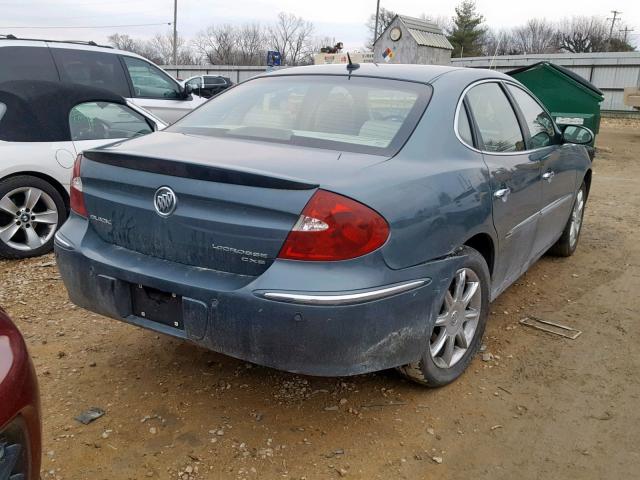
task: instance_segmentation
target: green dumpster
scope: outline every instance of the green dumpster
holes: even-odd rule
[[[529,65],[506,73],[519,81],[538,97],[551,113],[558,125],[581,125],[590,129],[595,134],[599,132],[600,116],[600,104],[604,99],[602,91],[581,76],[561,66],[545,61]]]

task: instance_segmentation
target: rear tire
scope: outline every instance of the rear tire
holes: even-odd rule
[[[464,372],[480,347],[488,316],[490,288],[490,273],[484,257],[472,247],[463,246],[459,254],[464,259],[454,276],[448,289],[443,292],[430,320],[429,335],[425,340],[425,350],[420,360],[397,368],[401,373],[410,380],[428,387],[440,387],[452,382]]]
[[[587,198],[586,193],[586,184],[583,182],[580,189],[576,195],[570,216],[560,238],[548,251],[552,255],[562,257],[568,257],[574,254],[577,247],[579,238],[582,228],[585,207]]]
[[[39,256],[52,251],[55,232],[63,224],[67,217],[66,205],[60,192],[48,182],[40,178],[28,175],[20,175],[0,181],[0,258],[16,259]]]

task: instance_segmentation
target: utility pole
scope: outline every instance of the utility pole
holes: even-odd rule
[[[613,17],[607,18],[607,20],[611,20],[611,25],[608,40],[611,41],[614,27],[617,20],[619,20],[618,15],[623,13],[619,11],[614,10],[610,12],[613,13]]]
[[[177,0],[174,0],[174,8],[173,31],[173,64],[177,66]]]
[[[374,37],[373,42],[375,43],[376,39],[377,41],[378,33],[379,16],[380,6],[380,0],[377,0],[377,4],[375,22],[374,33]]]
[[[632,28],[625,27],[624,29],[620,29],[619,31],[624,33],[624,42],[627,43],[627,39],[628,35],[629,32],[633,32],[635,30]]]

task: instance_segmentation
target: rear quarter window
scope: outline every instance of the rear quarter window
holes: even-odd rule
[[[5,114],[7,109],[5,104],[0,102],[0,120],[1,122]]]
[[[124,97],[130,97],[130,92],[124,70],[117,55],[89,50],[83,50],[52,48],[51,51],[54,57],[60,73],[61,79],[66,82],[76,83],[105,89]]]
[[[58,73],[48,48],[44,47],[9,46],[7,47],[0,47],[0,82],[19,80],[59,81]]]

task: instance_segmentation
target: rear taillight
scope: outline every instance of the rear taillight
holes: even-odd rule
[[[70,207],[73,212],[86,218],[88,215],[84,200],[82,180],[80,175],[81,163],[83,157],[80,153],[76,159],[74,164],[70,186]]]
[[[352,259],[370,253],[384,244],[389,236],[389,226],[383,217],[365,205],[337,194],[319,189],[308,202],[285,242],[279,254],[279,258],[295,260],[320,261],[332,261]]]

